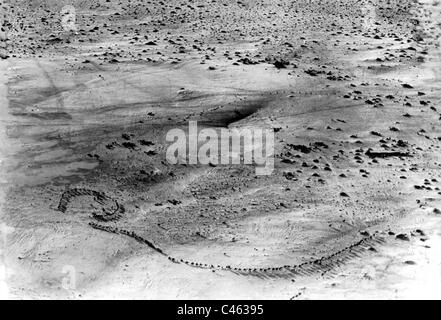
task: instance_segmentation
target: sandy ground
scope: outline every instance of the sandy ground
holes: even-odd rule
[[[440,4],[435,1],[271,1],[207,2],[71,1],[76,11],[75,30],[62,29],[60,11],[67,1],[18,1],[6,6],[10,21],[23,19],[27,12],[36,12],[22,25],[9,26],[7,59],[0,60],[1,234],[1,295],[14,299],[79,298],[165,298],[178,299],[253,298],[274,299],[441,298],[441,212],[440,47]],[[174,128],[186,128],[190,120],[198,121],[201,128],[264,127],[276,130],[275,170],[271,176],[256,176],[253,165],[171,165],[165,161],[167,131]]]

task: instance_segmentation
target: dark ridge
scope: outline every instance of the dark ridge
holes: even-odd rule
[[[382,152],[380,151],[376,152],[371,150],[373,149],[369,149],[365,154],[371,158],[379,158],[398,157],[411,157],[410,153],[404,152],[393,151],[391,152]]]

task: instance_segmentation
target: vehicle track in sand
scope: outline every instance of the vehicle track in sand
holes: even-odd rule
[[[171,255],[150,240],[143,237],[132,231],[122,228],[104,225],[96,222],[89,222],[89,226],[97,230],[115,234],[127,236],[149,247],[158,253],[166,257],[171,263],[182,264],[194,268],[211,270],[226,271],[241,276],[250,276],[262,279],[293,279],[317,275],[321,276],[332,275],[339,268],[343,266],[350,261],[372,252],[376,252],[376,247],[386,241],[381,233],[366,236],[362,239],[331,254],[299,264],[278,266],[256,267],[252,266],[244,267],[237,267],[229,265],[216,265],[205,262],[197,262],[175,257]],[[119,220],[125,212],[125,208],[114,199],[101,192],[85,188],[75,188],[65,191],[61,197],[57,209],[62,213],[66,213],[72,200],[77,197],[90,196],[97,203],[104,207],[102,213],[96,212],[92,212],[91,218],[101,222],[110,222]],[[109,210],[107,207],[109,202],[114,203]]]
[[[149,240],[142,237],[134,232],[120,228],[102,225],[91,221],[89,224],[92,228],[110,233],[121,235],[125,235],[134,239],[139,242],[147,245],[158,253],[167,257],[172,263],[183,264],[193,268],[212,270],[227,271],[242,276],[250,276],[262,279],[273,279],[277,278],[284,279],[293,279],[317,275],[323,276],[328,275],[332,276],[332,272],[341,267],[351,260],[358,258],[371,252],[376,252],[375,247],[385,242],[384,238],[381,234],[370,235],[332,254],[300,264],[277,266],[272,266],[263,268],[253,267],[236,267],[228,265],[214,265],[209,263],[201,262],[189,261],[171,256]]]
[[[66,191],[62,195],[57,210],[63,213],[66,213],[69,204],[72,200],[74,198],[82,196],[89,196],[93,197],[94,201],[102,206],[102,212],[92,212],[92,217],[99,221],[105,221],[103,222],[119,220],[125,212],[125,208],[121,205],[115,200],[109,197],[104,193],[93,190],[87,189],[78,188],[74,188]],[[111,203],[110,206],[106,203]]]

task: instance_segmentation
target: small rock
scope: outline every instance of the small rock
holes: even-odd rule
[[[404,241],[410,241],[409,237],[407,236],[409,235],[403,234],[399,234],[395,237],[398,239]]]

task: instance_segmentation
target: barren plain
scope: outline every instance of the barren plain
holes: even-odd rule
[[[195,299],[202,298],[273,299],[441,298],[441,89],[441,2],[430,0],[213,0],[209,1],[73,0],[69,1],[3,0],[0,70],[0,169],[1,295],[15,299],[28,298]],[[257,176],[251,165],[172,165],[166,161],[166,133],[173,128],[186,129],[189,121],[197,121],[201,128],[263,127],[275,129],[275,170],[270,176]]]

